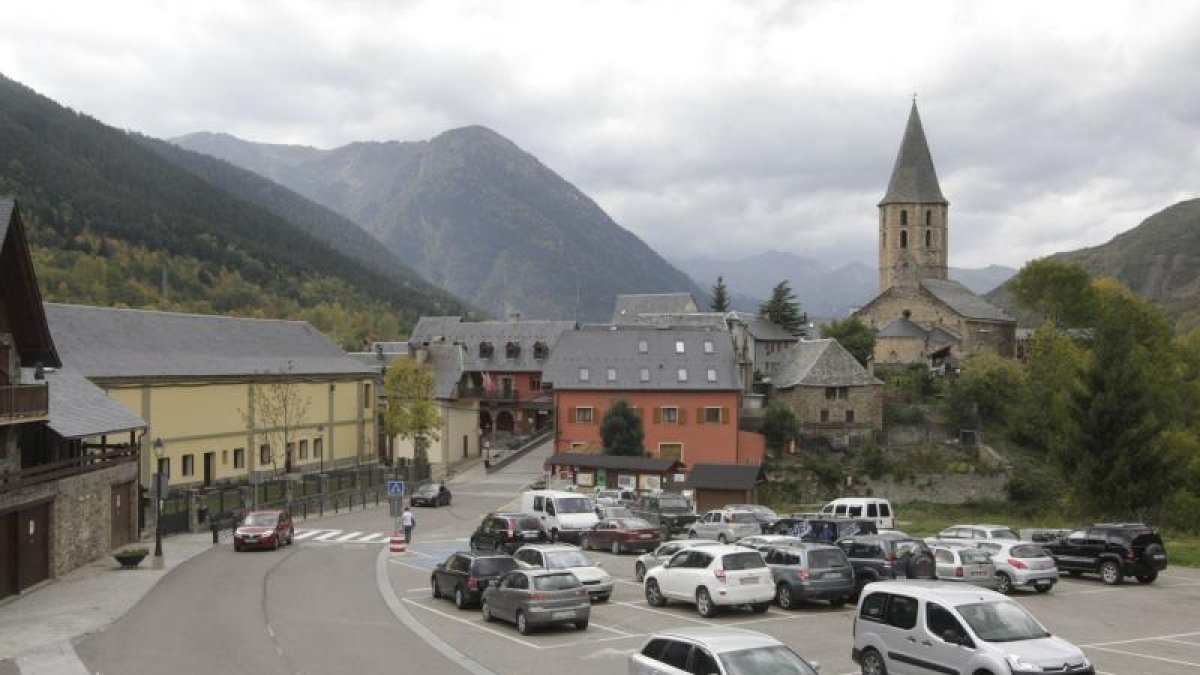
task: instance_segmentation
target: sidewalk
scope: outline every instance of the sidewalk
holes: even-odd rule
[[[50,664],[59,660],[65,649],[73,658],[74,652],[70,647],[77,638],[102,630],[130,610],[172,569],[212,547],[212,534],[206,533],[174,535],[164,539],[162,560],[155,560],[153,555],[147,557],[137,569],[123,570],[111,556],[106,556],[73,571],[23,596],[0,604],[0,662],[16,658],[23,674],[30,675],[39,672],[68,672]],[[43,663],[47,665],[45,669],[37,667]]]

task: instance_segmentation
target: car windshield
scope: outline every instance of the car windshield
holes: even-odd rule
[[[653,529],[654,526],[644,519],[638,518],[622,518],[617,520],[619,526],[625,529]]]
[[[471,570],[471,575],[478,577],[485,577],[498,576],[507,572],[518,568],[518,564],[516,560],[506,556],[502,557],[498,556],[496,557],[479,558],[474,561]]]
[[[664,496],[659,498],[659,505],[662,510],[686,510],[690,509],[690,505],[687,500],[681,497],[668,497]]]
[[[728,675],[816,675],[817,671],[785,645],[769,646],[722,653],[720,658]]]
[[[243,524],[247,526],[262,527],[274,527],[278,520],[278,516],[274,514],[249,514],[245,519]]]
[[[553,551],[545,554],[547,569],[565,569],[581,567],[591,567],[595,565],[588,557],[581,552],[577,551]]]
[[[569,574],[557,574],[543,575],[534,577],[534,588],[541,591],[565,590],[579,587],[581,584],[576,576]]]
[[[991,558],[990,554],[984,551],[971,549],[963,549],[958,552],[964,564],[968,564],[991,563]]]
[[[741,570],[761,568],[766,566],[765,561],[760,553],[746,552],[744,553],[733,553],[722,556],[722,565],[725,570]]]
[[[438,485],[425,485],[417,488],[416,494],[423,495],[436,495],[438,492]]]
[[[1046,551],[1040,546],[1028,544],[1024,545],[1013,546],[1010,550],[1010,556],[1022,559],[1046,557]]]
[[[774,518],[778,518],[778,514],[769,507],[762,505],[752,505],[746,508],[758,514]]]
[[[727,522],[742,523],[757,523],[757,519],[753,512],[732,512],[727,515]]]
[[[816,550],[811,550],[808,555],[810,567],[816,569],[846,567],[848,563],[843,552],[839,549],[818,549]]]
[[[569,497],[565,498],[558,498],[554,500],[559,514],[580,513],[588,513],[592,512],[593,508],[591,500],[585,497]]]
[[[1013,530],[1006,528],[1001,529],[996,529],[990,530],[989,534],[990,538],[997,539],[1008,539],[1015,540],[1019,539],[1018,535]]]
[[[897,557],[901,557],[921,553],[927,551],[927,547],[921,542],[914,540],[900,540],[894,542],[895,552]]]
[[[994,601],[961,605],[957,608],[972,630],[980,639],[990,642],[1008,642],[1043,638],[1051,636],[1037,621],[1017,603],[1010,601]]]
[[[516,527],[521,530],[540,530],[540,523],[536,518],[528,517],[524,517],[516,520]]]

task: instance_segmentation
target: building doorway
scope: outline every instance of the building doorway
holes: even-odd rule
[[[215,478],[215,451],[204,452],[203,461],[203,483],[206,487],[211,486]]]

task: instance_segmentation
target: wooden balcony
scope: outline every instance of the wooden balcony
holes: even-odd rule
[[[44,384],[10,385],[0,385],[0,425],[23,422],[48,416],[48,385]]]
[[[107,468],[123,463],[136,461],[138,456],[138,447],[130,445],[112,447],[101,450],[93,447],[80,456],[14,471],[0,472],[0,494],[21,488]]]

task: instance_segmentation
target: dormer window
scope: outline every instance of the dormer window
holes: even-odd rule
[[[717,371],[714,369],[707,369],[707,382],[717,382]]]
[[[515,359],[519,358],[521,349],[518,343],[510,341],[506,343],[505,350],[505,355],[507,359]]]
[[[684,341],[675,341],[675,353],[680,354],[685,353],[685,345]]]
[[[589,381],[590,377],[590,373],[588,368],[579,368],[579,380],[583,382]]]
[[[534,358],[540,360],[548,359],[549,351],[548,346],[545,342],[539,341],[534,343],[533,350]]]
[[[703,341],[703,350],[705,354],[714,354],[714,345],[712,340],[707,340],[707,339]]]
[[[494,348],[491,342],[484,341],[479,344],[479,354],[480,358],[491,358],[494,353]]]
[[[681,382],[688,382],[688,371],[684,368],[680,368],[677,373],[678,381]]]
[[[648,353],[648,341],[645,339],[638,339],[638,352],[644,354]]]
[[[617,378],[617,372],[615,368],[608,368],[606,372],[606,377],[608,382],[615,382]]]
[[[644,383],[650,381],[650,370],[647,368],[640,368],[640,381]]]

